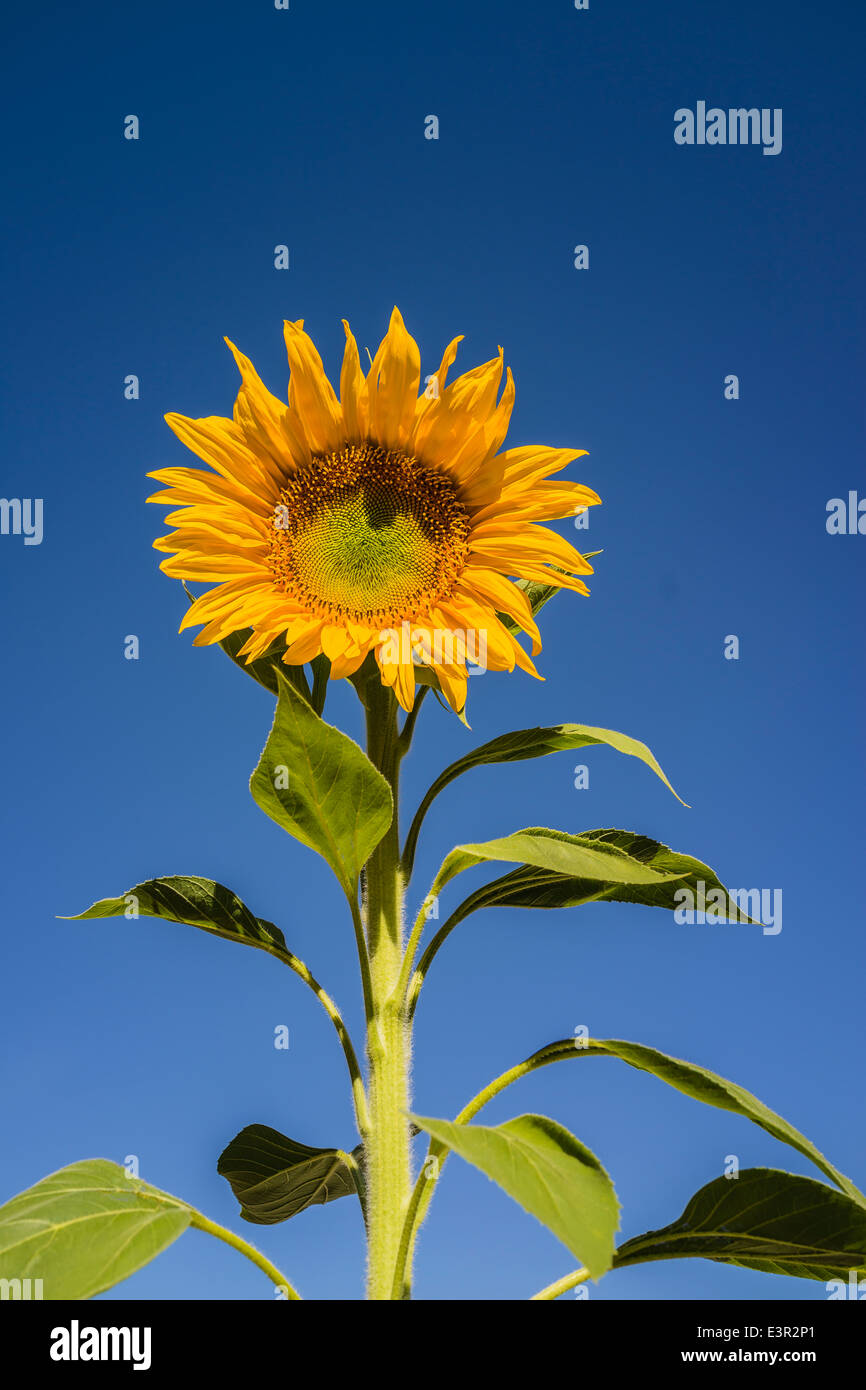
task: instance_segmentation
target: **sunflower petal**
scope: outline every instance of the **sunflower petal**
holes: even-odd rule
[[[405,446],[412,429],[420,379],[420,354],[417,343],[406,330],[399,310],[394,307],[388,330],[375,356],[366,380],[369,403],[369,429],[371,438],[387,449],[399,449]]]
[[[286,320],[284,324],[284,336],[290,368],[289,403],[296,411],[312,453],[328,453],[340,447],[344,434],[342,410],[332,386],[325,373],[321,358],[311,339],[303,329],[303,321],[294,322]]]

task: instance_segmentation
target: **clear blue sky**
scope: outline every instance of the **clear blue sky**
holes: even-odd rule
[[[504,348],[518,385],[510,442],[583,446],[591,453],[570,471],[604,497],[578,541],[603,550],[589,600],[562,594],[544,613],[543,683],[488,674],[471,682],[471,732],[431,705],[405,776],[408,810],[445,761],[503,730],[571,720],[623,730],[649,742],[692,810],[683,809],[645,768],[604,749],[478,772],[443,795],[429,819],[418,862],[417,899],[451,844],[542,823],[570,830],[617,825],[647,833],[708,861],[731,886],[783,889],[783,930],[679,926],[664,912],[606,904],[560,913],[487,911],[462,924],[438,959],[419,1010],[414,1078],[420,1114],[451,1116],[495,1074],[583,1022],[598,1036],[633,1038],[704,1064],[744,1084],[806,1132],[854,1180],[866,1179],[862,1085],[862,587],[866,538],[826,534],[826,501],[866,487],[862,459],[863,290],[860,65],[865,15],[856,0],[621,3],[390,3],[152,3],[142,6],[45,4],[12,16],[3,98],[7,259],[4,496],[44,498],[43,544],[0,536],[6,608],[2,723],[6,854],[0,1007],[4,1023],[0,1197],[80,1157],[138,1155],[143,1176],[240,1229],[235,1199],[214,1168],[219,1149],[246,1123],[266,1123],[312,1145],[355,1142],[342,1059],[329,1022],[300,982],[263,955],[167,924],[56,920],[153,874],[187,872],[217,877],[274,922],[361,1028],[351,929],[326,867],[262,816],[246,789],[271,720],[271,698],[221,656],[175,634],[186,601],[150,547],[162,513],[145,505],[148,470],[192,461],[161,420],[165,411],[230,414],[238,377],[221,335],[236,340],[275,391],[286,386],[281,319],[302,317],[337,374],[347,316],[360,343],[375,347],[397,302],[431,372],[446,341],[462,332],[464,369]],[[748,1122],[702,1106],[611,1060],[543,1070],[496,1101],[491,1120],[535,1110],[558,1118],[598,1153],[618,1184],[625,1237],[668,1223],[725,1162],[814,1170]],[[572,1267],[568,1252],[479,1173],[451,1161],[420,1243],[416,1293],[423,1299],[523,1298]],[[270,1229],[243,1227],[310,1297],[352,1299],[362,1291],[362,1230],[357,1205],[347,1199]],[[825,1298],[823,1286],[685,1260],[630,1269],[604,1279],[592,1298]],[[268,1283],[239,1257],[193,1232],[111,1297],[270,1298]],[[783,108],[783,151],[674,144],[674,110],[697,104]],[[329,700],[328,717],[357,732],[355,696],[342,686]],[[573,789],[574,763],[590,765],[590,789]],[[123,140],[125,115],[140,116],[140,141]],[[123,400],[126,374],[140,376],[141,400]],[[290,1026],[290,1051],[273,1050],[273,1028]],[[290,246],[291,270],[273,269],[277,243]],[[125,635],[140,637],[140,660],[123,659]],[[740,660],[723,659],[725,635],[740,637]],[[723,399],[726,374],[739,375],[740,400]],[[590,246],[589,270],[572,268],[577,243]],[[439,115],[440,140],[424,140],[426,115]]]

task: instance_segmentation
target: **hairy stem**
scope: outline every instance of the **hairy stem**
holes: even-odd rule
[[[408,1120],[410,1047],[405,1007],[395,992],[400,975],[403,955],[403,882],[399,864],[398,796],[401,750],[397,726],[397,704],[391,691],[372,678],[364,689],[367,718],[367,749],[369,757],[389,783],[395,803],[391,826],[366,865],[364,915],[369,956],[372,1015],[368,1028],[367,1048],[370,1073],[369,1096],[370,1125],[366,1146],[366,1163],[368,1235],[368,1297],[373,1300],[390,1300],[395,1266],[410,1195],[411,1177],[409,1124]]]
[[[416,1239],[433,1195],[434,1189],[450,1149],[441,1142],[431,1138],[427,1154],[411,1194],[400,1239],[395,1269],[393,1289],[393,1298],[405,1297]],[[470,1122],[486,1104],[508,1086],[534,1070],[557,1061],[586,1054],[582,1043],[572,1038],[555,1042],[533,1054],[523,1062],[503,1073],[475,1096],[456,1117],[454,1123],[461,1124]]]
[[[281,950],[273,953],[296,974],[316,995],[334,1026],[342,1047],[350,1075],[357,1126],[360,1136],[364,1138],[369,1128],[369,1117],[362,1073],[352,1041],[342,1017],[336,1005],[302,961],[291,952]]]
[[[582,1267],[552,1283],[533,1295],[530,1301],[553,1301],[569,1290],[583,1283],[590,1277],[589,1272],[586,1268]]]
[[[299,1301],[301,1297],[283,1274],[262,1254],[238,1235],[212,1221],[201,1213],[193,1210],[191,1226],[213,1236],[243,1254],[265,1274],[277,1288],[285,1291],[286,1297],[289,1301]]]

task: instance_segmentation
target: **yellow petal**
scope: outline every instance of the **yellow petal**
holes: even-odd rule
[[[277,491],[262,461],[248,448],[242,431],[233,421],[217,416],[193,419],[169,412],[165,417],[166,422],[183,443],[224,477],[242,485],[258,495],[264,490],[267,496],[276,496]]]
[[[324,625],[323,620],[308,618],[300,620],[289,628],[293,638],[281,660],[286,664],[303,664],[318,655],[321,650],[321,632]]]
[[[412,429],[420,379],[420,354],[417,343],[406,330],[399,310],[394,307],[388,330],[375,356],[367,377],[367,389],[369,401],[369,436],[387,449],[401,449],[406,445]]]
[[[569,450],[553,448],[545,446],[525,446],[505,451],[501,456],[504,467],[503,485],[506,489],[518,483],[524,488],[533,484],[537,481],[563,469],[576,458],[588,455],[586,450]]]
[[[503,575],[492,570],[473,568],[465,570],[463,579],[455,585],[454,594],[485,601],[493,606],[495,611],[504,613],[511,618],[531,637],[533,644],[533,655],[537,655],[541,648],[541,635],[532,614],[531,606],[524,592]]]
[[[439,399],[445,388],[447,374],[456,357],[459,344],[463,339],[464,335],[459,335],[450,342],[443,355],[439,368],[425,384],[425,389],[418,398],[415,408],[416,425],[419,417],[430,407],[431,403]]]
[[[310,337],[304,332],[302,320],[297,322],[284,321],[284,336],[290,368],[289,403],[296,411],[312,453],[328,453],[337,450],[343,441],[343,417],[340,404],[326,375],[321,358]]]
[[[502,373],[502,357],[500,356],[465,373],[448,386],[418,419],[413,433],[412,450],[417,456],[430,460],[440,460],[450,472],[450,461],[469,438],[473,437],[489,414],[495,399]]]
[[[292,471],[307,461],[302,453],[297,457],[293,457],[291,445],[298,442],[284,429],[289,407],[267,390],[252,363],[229,338],[225,338],[241,374],[243,384],[235,404],[235,420],[243,432],[248,444],[267,464],[272,477],[279,483]]]
[[[341,375],[340,394],[346,437],[350,442],[359,442],[366,434],[368,417],[366,381],[361,369],[358,350],[356,341],[350,330],[348,321],[344,319],[343,323],[346,339]]]

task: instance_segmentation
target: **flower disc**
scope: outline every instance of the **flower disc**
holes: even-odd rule
[[[285,593],[323,616],[388,627],[428,610],[431,604],[447,596],[464,565],[470,526],[468,514],[459,502],[453,483],[443,474],[425,467],[412,457],[368,444],[352,446],[314,461],[309,469],[300,470],[281,490],[275,513],[269,560],[275,580]]]

